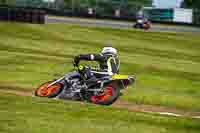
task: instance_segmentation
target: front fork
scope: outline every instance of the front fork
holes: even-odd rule
[[[47,86],[49,87],[55,84],[56,83],[60,82],[61,84],[61,81],[65,80],[65,81],[69,82],[70,80],[69,79],[74,77],[78,77],[81,75],[77,72],[73,72],[69,73],[60,78],[56,80]]]
[[[62,77],[54,81],[47,86],[47,88],[57,83],[62,81],[65,77],[65,76]]]

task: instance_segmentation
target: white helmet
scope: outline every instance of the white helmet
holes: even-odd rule
[[[111,47],[104,47],[101,52],[103,54],[108,54],[117,55],[117,50],[115,48]]]

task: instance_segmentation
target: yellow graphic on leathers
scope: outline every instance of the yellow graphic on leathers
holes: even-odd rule
[[[116,74],[111,77],[114,79],[126,79],[130,77],[127,75],[120,75]]]

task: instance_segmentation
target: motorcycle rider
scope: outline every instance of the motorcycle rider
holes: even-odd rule
[[[85,78],[91,81],[96,82],[97,78],[103,77],[103,76],[107,75],[111,75],[115,74],[119,72],[119,65],[120,63],[118,58],[117,51],[115,48],[111,47],[104,47],[101,52],[102,53],[96,54],[81,54],[77,56],[75,56],[74,61],[74,66],[78,66],[78,65],[81,60],[90,61],[95,61],[99,63],[99,67],[96,71],[96,68],[95,70],[91,68],[92,69],[87,69],[85,72]]]

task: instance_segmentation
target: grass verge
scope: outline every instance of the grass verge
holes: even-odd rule
[[[199,88],[200,84],[200,70],[199,72],[200,64],[200,40],[198,35],[182,33],[169,33],[147,32],[123,29],[117,29],[97,27],[91,27],[74,25],[58,24],[37,25],[13,23],[0,23],[0,78],[1,85],[5,86],[6,85],[15,86],[18,88],[24,88],[31,91],[41,83],[56,78],[73,69],[72,64],[72,59],[75,55],[83,53],[93,53],[99,52],[106,43],[110,42],[119,50],[119,54],[121,61],[121,65],[120,72],[126,74],[135,74],[137,77],[136,85],[129,88],[127,93],[121,99],[135,103],[142,104],[160,105],[165,106],[174,107],[186,110],[200,111],[200,106],[199,102],[200,92]]]

